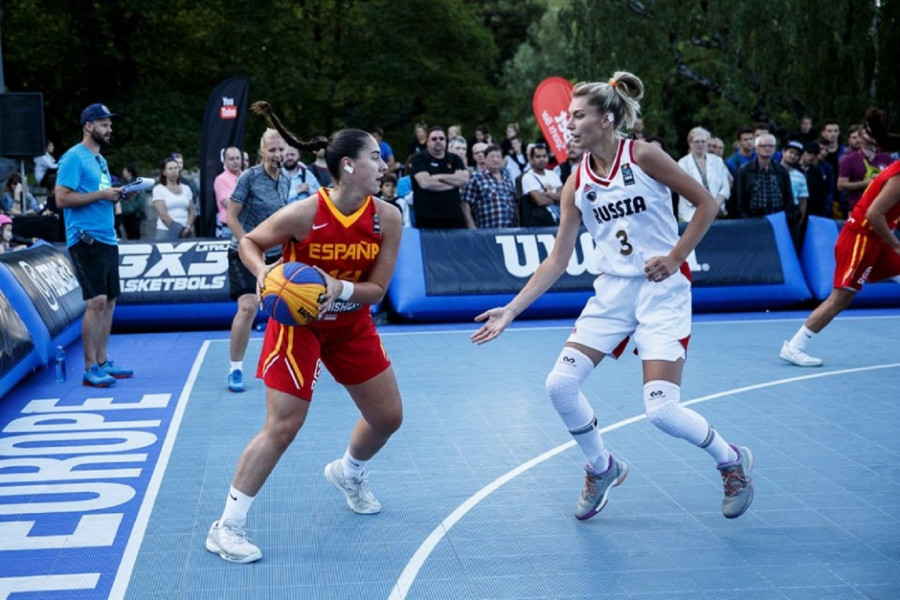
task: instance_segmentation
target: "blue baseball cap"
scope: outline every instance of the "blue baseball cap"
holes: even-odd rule
[[[100,103],[95,103],[85,108],[81,114],[81,124],[83,125],[89,122],[117,116],[115,113],[111,113],[105,105]]]

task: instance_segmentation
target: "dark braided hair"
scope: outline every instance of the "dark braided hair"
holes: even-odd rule
[[[865,113],[864,122],[864,126],[866,130],[882,150],[892,152],[900,150],[900,134],[894,133],[890,131],[890,124],[886,113],[882,110],[871,106]]]
[[[270,104],[266,101],[258,101],[251,104],[251,109],[254,113],[265,117],[269,125],[280,133],[284,140],[291,146],[303,151],[309,151],[314,152],[320,149],[325,149],[325,161],[333,181],[339,182],[343,173],[340,167],[341,159],[345,157],[356,159],[368,141],[375,139],[365,130],[351,128],[339,130],[327,138],[323,136],[318,136],[308,141],[300,141],[296,135],[286,128],[274,112]]]

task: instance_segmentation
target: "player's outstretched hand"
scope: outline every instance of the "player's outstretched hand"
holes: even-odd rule
[[[500,335],[514,318],[512,311],[505,307],[498,307],[489,310],[475,317],[476,322],[486,321],[479,329],[470,336],[471,341],[480,345],[490,341]]]

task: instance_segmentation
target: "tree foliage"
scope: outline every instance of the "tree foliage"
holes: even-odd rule
[[[47,133],[61,148],[79,140],[78,113],[87,104],[101,100],[121,115],[116,122],[116,142],[107,153],[115,166],[131,160],[152,168],[170,151],[182,150],[189,166],[196,165],[203,112],[209,92],[226,77],[249,75],[252,99],[268,99],[298,136],[308,138],[345,126],[384,127],[387,138],[401,155],[418,119],[444,124],[461,123],[468,134],[480,122],[500,131],[507,120],[523,122],[529,135],[538,133],[531,110],[532,91],[543,78],[556,75],[574,80],[600,80],[623,68],[638,74],[648,86],[643,108],[648,130],[683,148],[683,136],[692,125],[703,124],[729,141],[736,126],[764,120],[781,132],[794,129],[801,113],[856,122],[868,104],[881,105],[897,116],[900,99],[900,0],[833,0],[826,5],[810,0],[783,0],[769,3],[692,0],[257,0],[253,2],[166,0],[18,0],[3,7],[2,37],[7,90],[43,92]],[[264,128],[260,119],[249,120],[248,146]]]

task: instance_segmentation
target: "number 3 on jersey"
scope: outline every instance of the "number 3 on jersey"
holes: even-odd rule
[[[628,256],[633,253],[634,249],[628,240],[627,232],[624,230],[618,230],[615,235],[618,238],[621,245],[620,253],[624,256]]]

